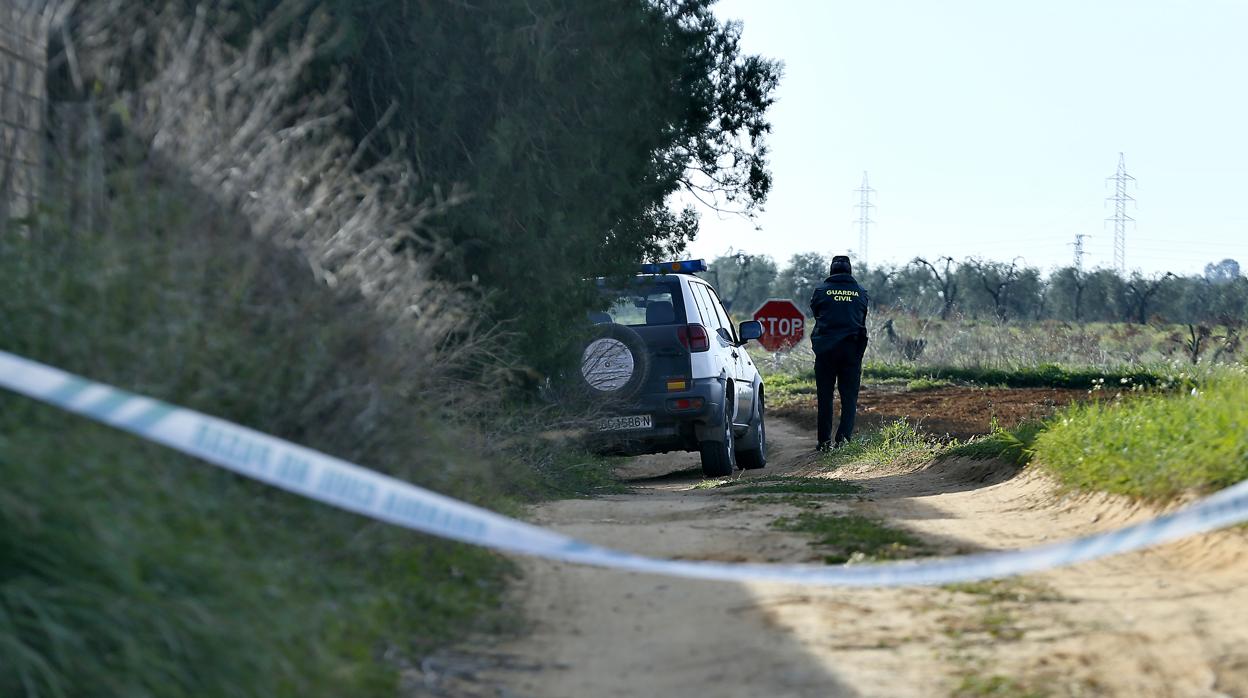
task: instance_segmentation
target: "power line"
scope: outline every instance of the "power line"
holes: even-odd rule
[[[1124,155],[1120,151],[1118,166],[1116,174],[1106,179],[1115,183],[1115,192],[1113,196],[1107,197],[1107,201],[1113,201],[1115,205],[1115,212],[1113,217],[1106,219],[1114,222],[1114,266],[1120,274],[1125,274],[1126,270],[1125,257],[1126,253],[1125,236],[1126,222],[1136,220],[1126,214],[1127,203],[1136,200],[1127,194],[1127,184],[1136,180],[1126,172]]]
[[[875,190],[869,187],[867,172],[864,170],[861,186],[854,191],[859,194],[859,201],[857,205],[859,212],[859,217],[856,222],[859,227],[859,246],[858,253],[860,265],[864,271],[868,266],[868,246],[869,228],[874,222],[870,217],[870,209],[875,208],[870,199]]]

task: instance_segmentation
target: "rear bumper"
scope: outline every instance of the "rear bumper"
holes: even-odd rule
[[[654,428],[644,430],[613,432],[591,432],[588,437],[595,446],[613,452],[628,454],[655,453],[678,450],[689,451],[698,450],[699,435],[705,436],[705,432],[719,434],[718,426],[723,423],[725,383],[718,378],[694,379],[689,390],[642,394],[624,404],[612,405],[607,415],[652,415]],[[701,408],[676,410],[672,403],[678,399],[702,399]]]

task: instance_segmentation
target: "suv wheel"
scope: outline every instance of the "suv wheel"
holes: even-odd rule
[[[765,468],[767,461],[767,450],[765,420],[765,404],[760,393],[757,402],[757,414],[746,435],[742,440],[753,447],[742,451],[737,454],[737,462],[741,468],[747,470]]]
[[[727,477],[732,475],[736,466],[735,437],[733,431],[731,410],[728,404],[723,411],[723,419],[721,440],[709,440],[700,442],[699,446],[703,473],[705,477]]]

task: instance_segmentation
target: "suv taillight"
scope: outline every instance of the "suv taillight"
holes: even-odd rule
[[[690,324],[677,328],[678,339],[685,348],[692,352],[704,352],[709,350],[710,346],[709,335],[705,327],[699,324]]]

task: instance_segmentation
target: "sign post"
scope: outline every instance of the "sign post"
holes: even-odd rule
[[[786,351],[797,345],[805,335],[805,315],[793,301],[788,299],[768,299],[753,314],[753,319],[760,322],[763,327],[763,334],[759,341],[766,350],[772,352]]]

